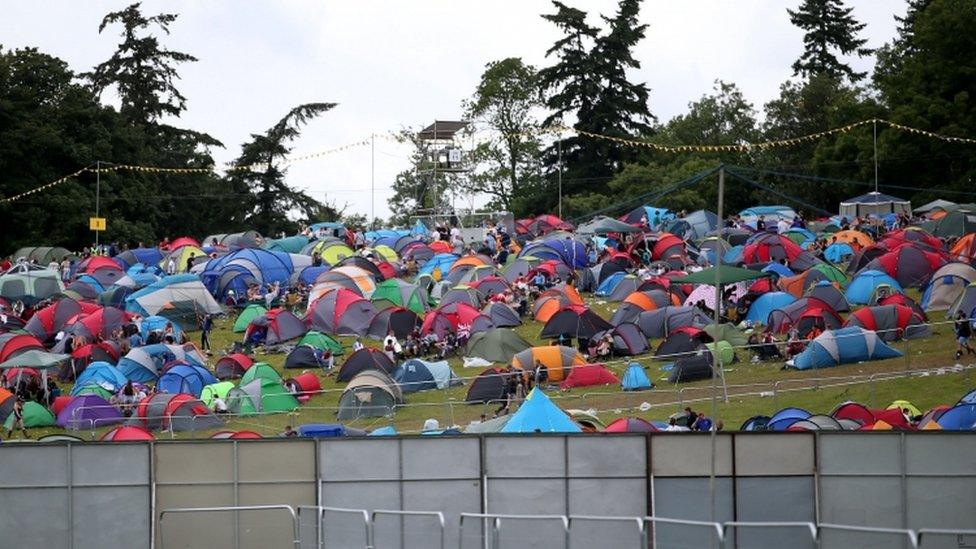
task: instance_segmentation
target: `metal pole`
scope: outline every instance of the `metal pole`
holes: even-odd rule
[[[873,145],[874,167],[874,190],[877,194],[878,190],[878,167],[877,144],[877,122],[876,118],[873,122]]]
[[[96,196],[95,213],[95,217],[98,218],[99,216],[100,198],[100,161],[96,161]],[[97,249],[99,242],[99,231],[95,230],[95,244]]]
[[[370,142],[371,144],[371,208],[370,229],[375,225],[375,134],[372,134]]]
[[[713,315],[716,335],[712,354],[713,374],[711,380],[711,418],[713,423],[710,433],[710,449],[711,453],[709,483],[710,507],[710,521],[715,523],[716,513],[716,495],[715,491],[717,430],[717,395],[716,377],[721,376],[725,388],[724,375],[719,357],[719,335],[720,314],[722,302],[721,277],[721,247],[716,247],[714,265],[715,273],[715,301]],[[721,229],[724,225],[724,181],[725,171],[724,165],[719,168],[718,175],[718,200],[717,217],[720,240],[722,233]]]
[[[557,159],[558,175],[558,217],[562,219],[562,139],[560,134],[557,141],[558,161]]]

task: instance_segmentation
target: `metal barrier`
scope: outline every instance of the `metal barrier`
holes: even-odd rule
[[[724,528],[721,523],[714,522],[679,519],[665,518],[659,517],[647,516],[642,518],[645,523],[650,522],[654,527],[657,523],[666,524],[679,525],[701,527],[715,530],[716,539],[720,548],[725,544]],[[654,535],[654,545],[658,546],[656,538],[657,530],[655,527]]]
[[[214,507],[176,508],[163,509],[159,515],[159,523],[158,536],[160,549],[164,549],[163,530],[163,520],[166,514],[194,513],[215,512],[265,511],[272,510],[285,510],[291,515],[293,526],[293,535],[292,544],[296,549],[300,547],[301,542],[299,529],[298,516],[294,508],[289,505],[277,504],[275,505],[224,506]]]
[[[500,545],[499,533],[501,528],[502,520],[547,520],[554,521],[558,520],[562,524],[564,535],[564,547],[569,547],[570,541],[569,518],[564,515],[521,515],[466,513],[460,513],[459,518],[459,549],[463,549],[463,537],[464,521],[467,518],[479,518],[485,521],[491,520],[491,528],[487,530],[488,538],[493,549],[499,549]]]
[[[918,549],[918,538],[916,534],[913,530],[907,529],[884,528],[863,526],[843,525],[826,523],[822,523],[817,526],[821,534],[819,539],[822,545],[823,539],[822,530],[834,530],[875,534],[881,534],[897,536],[904,536],[908,541],[910,545],[913,549]]]
[[[367,510],[335,507],[317,506],[298,506],[299,515],[303,509],[307,509],[314,510],[316,517],[316,523],[317,532],[316,539],[316,546],[320,548],[325,547],[327,539],[325,535],[325,529],[322,524],[323,518],[326,513],[350,514],[362,517],[364,526],[364,549],[373,549],[372,530],[372,520]]]
[[[571,534],[572,528],[573,523],[581,521],[610,522],[619,522],[632,523],[636,524],[640,541],[640,548],[648,548],[648,536],[646,527],[646,523],[643,517],[604,516],[576,515],[569,515],[567,527]],[[571,535],[567,538],[567,549],[569,549],[572,541]]]
[[[724,540],[723,546],[730,540],[735,538],[735,536],[729,536],[728,532],[730,528],[736,529],[741,528],[801,528],[810,534],[812,543],[815,547],[819,546],[819,538],[817,526],[813,523],[809,522],[796,522],[792,521],[770,522],[746,521],[730,521],[722,524]]]
[[[976,547],[976,529],[937,529],[923,528],[916,531],[918,547],[925,548],[924,540],[939,536],[956,536],[957,538],[954,547]],[[974,544],[965,544],[965,540],[959,539],[964,536],[973,536]]]
[[[376,523],[376,519],[378,515],[384,515],[404,517],[416,516],[436,518],[439,528],[439,537],[440,541],[439,546],[441,549],[445,549],[445,533],[446,527],[443,513],[432,511],[413,511],[391,510],[374,510],[371,515],[370,527],[372,528],[371,543],[374,549],[378,548],[377,547],[375,527]]]

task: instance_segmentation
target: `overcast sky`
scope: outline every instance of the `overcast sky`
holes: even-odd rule
[[[179,12],[170,36],[161,38],[168,48],[194,54],[200,62],[181,66],[179,87],[188,100],[188,110],[176,124],[212,134],[227,146],[215,154],[219,162],[232,161],[251,132],[263,132],[299,102],[336,101],[340,106],[310,124],[296,145],[295,154],[314,152],[358,141],[370,135],[460,116],[460,102],[471,94],[487,62],[515,55],[536,66],[546,66],[545,52],[558,36],[555,27],[538,16],[552,11],[551,2],[538,0],[306,1],[205,0],[143,2],[143,13]],[[662,122],[684,111],[688,103],[710,90],[716,78],[736,83],[757,109],[776,95],[802,48],[802,33],[791,25],[785,9],[800,3],[771,0],[645,0],[640,19],[651,26],[635,54],[643,67],[632,77],[651,86],[650,109]],[[128,2],[66,0],[29,2],[7,0],[2,6],[0,41],[5,48],[32,46],[66,60],[75,71],[84,71],[109,57],[120,39],[115,28],[96,33],[103,14],[124,8]],[[368,216],[374,203],[377,217],[390,215],[386,202],[394,175],[406,167],[407,150],[393,143],[377,140],[375,156],[375,202],[371,200],[370,146],[365,146],[292,166],[288,183]],[[894,14],[903,14],[904,0],[856,0],[854,15],[868,25],[863,34],[871,48],[881,46],[895,34]],[[565,1],[590,13],[592,25],[600,23],[596,13],[613,14],[616,2],[603,0]],[[856,70],[870,70],[874,59],[852,60]]]

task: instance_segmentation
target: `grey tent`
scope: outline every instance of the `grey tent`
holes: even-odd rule
[[[967,263],[957,262],[951,262],[941,267],[935,272],[926,288],[922,298],[922,306],[925,311],[940,310],[948,309],[953,303],[964,291],[967,285],[976,281],[976,269]],[[27,329],[30,329],[30,322]]]
[[[487,316],[495,327],[514,327],[522,324],[521,319],[516,311],[506,304],[499,302],[490,302],[482,309],[482,313]]]
[[[805,295],[817,298],[827,303],[837,312],[850,312],[850,307],[844,293],[828,280],[821,280],[806,290]]]
[[[640,313],[635,322],[647,338],[663,338],[675,329],[685,327],[694,327],[701,328],[708,325],[711,321],[706,314],[696,307],[690,306],[668,306],[653,310]]]
[[[647,339],[635,323],[622,323],[609,330],[598,333],[593,337],[593,341],[598,340],[608,334],[613,338],[613,354],[619,356],[630,356],[642,354],[648,351],[649,347]]]
[[[604,216],[598,216],[590,221],[581,225],[577,229],[577,233],[582,234],[596,234],[600,235],[612,233],[632,233],[641,232],[641,229],[635,226],[616,219]]]
[[[514,355],[533,346],[512,330],[501,328],[495,328],[490,330],[474,333],[467,342],[466,356],[477,357],[496,363],[509,363]]]
[[[392,415],[396,405],[404,402],[401,390],[394,380],[384,373],[376,370],[367,370],[356,375],[347,385],[339,400],[337,415],[337,419],[348,420],[364,417],[380,417]]]
[[[888,214],[893,213],[897,214],[902,213],[911,215],[912,209],[910,201],[884,194],[875,191],[846,200],[840,203],[839,215],[851,219],[871,215],[878,217],[883,217]]]

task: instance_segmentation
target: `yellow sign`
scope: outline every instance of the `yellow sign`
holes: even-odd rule
[[[95,231],[106,231],[106,218],[93,217],[89,219],[89,224],[90,230]]]

